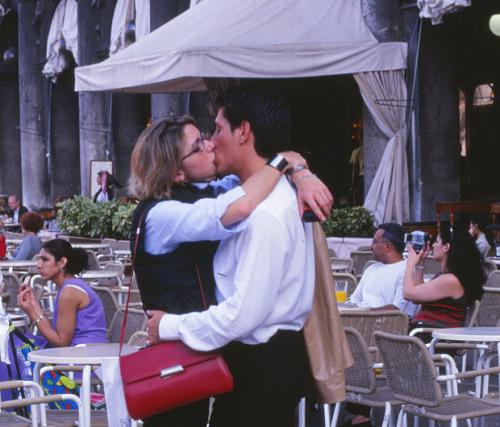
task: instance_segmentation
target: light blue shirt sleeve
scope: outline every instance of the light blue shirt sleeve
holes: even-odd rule
[[[145,247],[146,252],[155,255],[171,252],[181,243],[186,242],[209,240],[213,241],[222,240],[246,228],[247,221],[245,220],[226,228],[220,221],[228,206],[236,200],[245,195],[243,187],[237,187],[215,198],[208,198],[199,200],[193,204],[171,200],[160,202],[149,211],[145,223],[146,242]]]
[[[214,194],[217,196],[226,192],[240,185],[240,179],[235,175],[227,175],[227,176],[209,183],[198,183],[192,184],[201,189],[209,187],[213,190]]]

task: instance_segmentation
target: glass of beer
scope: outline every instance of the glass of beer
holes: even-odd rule
[[[336,281],[335,284],[336,294],[336,298],[338,303],[345,303],[347,299],[347,290],[348,282],[346,281]]]

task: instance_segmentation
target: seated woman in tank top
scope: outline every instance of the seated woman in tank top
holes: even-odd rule
[[[87,268],[87,254],[84,249],[73,248],[69,242],[61,239],[55,239],[45,243],[40,251],[37,266],[38,271],[43,279],[53,281],[56,285],[58,290],[54,306],[54,312],[52,322],[46,317],[42,308],[35,298],[32,287],[23,285],[18,296],[18,306],[26,312],[51,347],[61,347],[87,343],[99,343],[106,342],[106,321],[103,307],[99,298],[85,282],[75,276]]]
[[[418,253],[408,244],[408,257],[403,290],[404,298],[410,301],[421,304],[421,308],[416,314],[411,323],[411,328],[422,327],[444,328],[465,326],[466,308],[482,297],[484,283],[486,278],[481,263],[481,256],[473,240],[466,230],[451,226],[442,225],[433,247],[433,258],[441,263],[440,272],[431,280],[424,284],[423,275],[424,271],[423,262],[429,252],[429,246]]]

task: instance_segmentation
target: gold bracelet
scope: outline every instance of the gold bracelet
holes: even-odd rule
[[[33,321],[34,325],[38,325],[45,316],[46,315],[42,314],[35,320]]]

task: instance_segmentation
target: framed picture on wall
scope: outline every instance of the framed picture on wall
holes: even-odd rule
[[[104,161],[92,160],[90,163],[90,181],[91,197],[93,197],[95,193],[100,189],[96,181],[98,173],[102,171],[106,171],[113,175],[113,161]]]

